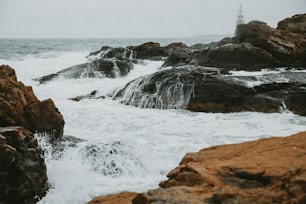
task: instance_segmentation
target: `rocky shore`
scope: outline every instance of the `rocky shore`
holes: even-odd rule
[[[96,89],[84,96],[77,96],[69,99],[77,102],[84,99],[101,100],[109,97],[124,104],[145,108],[172,109],[184,109],[200,112],[219,112],[223,113],[247,111],[263,112],[267,113],[289,111],[302,116],[306,116],[306,14],[302,14],[280,21],[277,28],[272,28],[263,22],[255,21],[237,26],[237,35],[231,38],[226,38],[218,42],[188,46],[182,43],[174,43],[164,46],[154,42],[150,42],[135,46],[113,48],[104,46],[99,50],[88,54],[88,62],[67,68],[61,71],[35,79],[41,84],[61,78],[116,78],[126,76],[137,63],[145,63],[145,60],[160,60],[165,61],[158,72],[135,79],[109,96],[99,96]],[[195,153],[188,153],[177,167],[168,173],[168,180],[160,183],[160,188],[141,193],[127,192],[94,198],[90,203],[117,203],[125,204],[174,203],[306,203],[306,131],[289,137],[278,137],[231,145],[225,145],[207,148]],[[33,134],[43,134],[52,145],[63,139],[64,119],[51,98],[40,102],[34,94],[32,88],[18,81],[14,69],[6,65],[1,65],[0,73],[0,203],[34,203],[44,196],[49,188],[43,152]],[[238,75],[237,71],[253,72],[257,71],[257,75]],[[97,146],[89,146],[83,153],[96,152]],[[113,167],[115,173],[121,171],[111,163],[107,168]],[[101,171],[107,175],[108,169]],[[95,154],[97,158],[104,158],[100,155]]]
[[[306,139],[306,132],[300,133],[286,137],[276,137],[238,144],[228,145],[224,145],[207,148],[195,153],[189,153],[183,158],[178,167],[172,170],[168,174],[168,180],[164,181],[159,184],[160,188],[148,191],[144,193],[125,192],[107,196],[98,197],[89,202],[91,204],[105,204],[109,203],[128,204],[168,204],[187,203],[191,204],[208,203],[306,203]]]
[[[34,203],[46,194],[48,187],[48,180],[46,172],[46,167],[44,159],[44,153],[33,135],[34,133],[46,135],[48,141],[53,142],[61,140],[63,134],[64,120],[61,114],[55,106],[51,98],[43,101],[39,101],[34,94],[31,87],[26,86],[21,82],[17,81],[17,78],[13,69],[5,64],[0,67],[0,203]]]

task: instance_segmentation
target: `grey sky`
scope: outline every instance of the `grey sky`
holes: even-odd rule
[[[238,10],[239,4],[242,4],[246,22],[255,19],[267,22],[269,25],[276,26],[277,22],[282,19],[298,13],[306,13],[306,0],[0,0],[0,37],[108,37],[178,37],[208,34],[229,34],[234,32],[235,26],[235,22]]]

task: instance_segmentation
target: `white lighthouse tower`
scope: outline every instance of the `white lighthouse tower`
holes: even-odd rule
[[[237,26],[241,24],[244,24],[245,22],[243,13],[242,9],[242,5],[240,4],[237,18],[236,22],[236,26],[235,35],[237,35]]]
[[[237,18],[236,25],[237,26],[241,24],[244,24],[245,23],[244,18],[243,12],[242,9],[242,5],[240,4]]]

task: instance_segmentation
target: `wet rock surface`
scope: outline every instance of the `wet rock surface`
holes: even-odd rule
[[[276,82],[277,76],[265,76],[258,77],[267,80],[257,86],[249,86],[248,83],[253,79],[248,76],[234,76],[221,74],[223,70],[221,69],[187,65],[175,68],[163,70],[147,76],[139,78],[129,83],[115,95],[115,98],[127,105],[132,105],[143,108],[176,109],[187,109],[192,111],[211,112],[238,112],[242,111],[273,112],[279,112],[287,106],[288,109],[299,115],[305,115],[305,109],[302,104],[305,102],[306,94],[306,86],[302,77],[294,81],[294,75],[305,75],[305,72],[289,72],[289,81],[283,82]]]
[[[288,137],[279,137],[271,138],[231,145],[224,145],[207,148],[195,153],[188,153],[177,167],[168,173],[168,180],[164,181],[160,183],[160,188],[139,194],[135,198],[133,193],[128,194],[124,193],[121,203],[146,204],[161,204],[165,203],[169,204],[186,203],[194,204],[205,203],[306,203],[306,166],[305,162],[306,156],[306,132],[302,132]],[[121,197],[119,194],[109,196],[101,197],[94,199],[95,203],[103,203],[115,198]]]
[[[68,79],[85,78],[115,78],[119,77],[126,76],[133,67],[133,63],[128,60],[106,59],[98,59],[82,64],[70,67],[66,69],[60,71],[54,74],[47,75],[34,80],[36,80],[40,83],[45,83],[52,80],[57,79],[64,78]]]
[[[30,131],[21,127],[6,127],[4,128],[0,128],[0,203],[18,204],[21,203],[35,203],[40,198],[45,195],[48,189],[47,180],[46,167],[44,161],[44,155],[42,150],[38,145],[37,140],[35,139]]]
[[[44,132],[49,133],[52,140],[60,139],[63,133],[64,123],[63,117],[55,106],[51,98],[43,101],[39,101],[34,94],[32,88],[28,86],[26,86],[22,83],[17,81],[17,76],[16,78],[15,72],[12,68],[6,65],[2,65],[0,68],[0,127],[13,126],[21,126],[26,128],[33,132],[39,133]]]

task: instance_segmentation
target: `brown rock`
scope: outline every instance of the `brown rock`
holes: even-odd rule
[[[169,180],[160,183],[160,188],[142,194],[138,194],[132,201],[133,204],[169,204],[186,203],[190,204],[213,203],[306,203],[306,132],[302,132],[288,137],[276,137],[238,144],[217,146],[204,149],[196,153],[188,153],[183,159],[178,167],[168,173]]]
[[[132,204],[132,200],[136,197],[137,193],[129,192],[124,192],[120,193],[112,195],[97,197],[92,200],[87,203],[89,204]]]
[[[299,34],[304,35],[305,38],[306,36],[306,14],[297,14],[299,15],[295,15],[289,18],[287,18],[283,20],[278,23],[277,29],[285,30],[286,31],[295,33]]]
[[[22,126],[28,129],[33,132],[43,132],[52,133],[53,140],[59,138],[62,136],[64,124],[64,120],[62,116],[55,106],[52,100],[50,99],[43,101],[39,101],[33,92],[32,87],[26,86],[22,83],[17,81],[17,76],[16,78],[15,72],[12,68],[6,65],[2,65],[0,68],[0,127],[13,126]]]
[[[35,139],[30,131],[21,127],[7,127],[5,128],[0,128],[0,203],[34,203],[45,194],[48,189],[47,181],[46,168],[44,161],[42,149],[38,145],[37,140]]]

